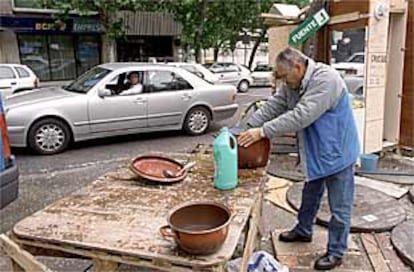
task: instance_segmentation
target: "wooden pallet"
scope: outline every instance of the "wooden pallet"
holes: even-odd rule
[[[12,264],[12,269],[15,271],[27,271],[48,272],[52,272],[45,265],[36,260],[34,256],[27,251],[23,249],[6,235],[1,233],[0,238],[0,245],[1,253],[10,257]]]
[[[348,252],[344,259],[343,264],[334,271],[353,272],[408,272],[413,271],[403,263],[396,253],[391,244],[390,237],[390,233],[363,233],[361,234],[351,234],[348,243]],[[327,236],[328,236],[327,230],[320,227],[315,227],[313,243],[285,243],[278,241],[278,235],[282,230],[275,230],[272,234],[272,240],[277,259],[288,266],[293,271],[312,271],[314,262],[319,256],[323,255],[326,251]]]

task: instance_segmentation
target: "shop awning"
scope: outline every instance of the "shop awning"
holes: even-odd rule
[[[172,15],[163,13],[149,12],[141,12],[123,11],[118,14],[123,20],[124,26],[126,31],[126,35],[149,36],[176,36],[181,35],[182,31],[182,26],[179,22],[175,21]]]
[[[295,5],[289,4],[284,4],[274,3],[269,12],[270,13],[261,13],[261,17],[265,19],[265,23],[270,26],[279,26],[297,24],[301,23],[304,19],[304,16],[310,7],[308,6],[302,9]]]

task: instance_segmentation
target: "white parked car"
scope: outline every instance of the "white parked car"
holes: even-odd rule
[[[350,57],[344,62],[340,62],[338,63],[332,64],[332,68],[333,67],[340,72],[344,76],[350,75],[357,76],[363,76],[364,74],[364,70],[365,56],[364,52],[360,52],[354,54]]]
[[[253,86],[270,86],[272,85],[273,69],[270,65],[263,63],[258,63],[251,74],[251,76],[253,79]]]
[[[348,88],[349,93],[351,93],[354,97],[356,100],[363,101],[364,97],[364,77],[362,76],[346,76],[345,75],[344,80]]]
[[[9,90],[7,91],[2,91],[2,96],[7,96],[20,91],[29,90],[33,89],[38,87],[39,81],[38,77],[36,75],[29,67],[25,65],[15,64],[0,64],[0,86]]]
[[[218,76],[213,73],[208,69],[201,64],[196,63],[176,62],[171,62],[166,64],[182,68],[192,73],[209,82],[213,84],[215,84],[219,82]]]
[[[240,92],[247,92],[249,88],[253,83],[253,80],[251,76],[251,71],[247,68],[241,65],[233,63],[220,62],[216,62],[208,68],[216,75],[218,75],[219,83],[235,85]]]

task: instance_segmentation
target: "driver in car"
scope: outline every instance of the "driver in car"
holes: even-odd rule
[[[142,93],[143,86],[142,85],[140,82],[139,73],[134,71],[135,72],[131,72],[128,76],[129,83],[130,85],[128,89],[121,92],[120,95],[126,95],[137,94]]]

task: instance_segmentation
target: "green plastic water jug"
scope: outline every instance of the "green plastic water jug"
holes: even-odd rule
[[[215,162],[215,166],[214,185],[217,189],[224,190],[232,189],[236,187],[238,183],[237,148],[237,143],[236,139],[230,132],[227,127],[223,127],[220,131],[220,134],[216,138],[213,143],[213,153]]]

